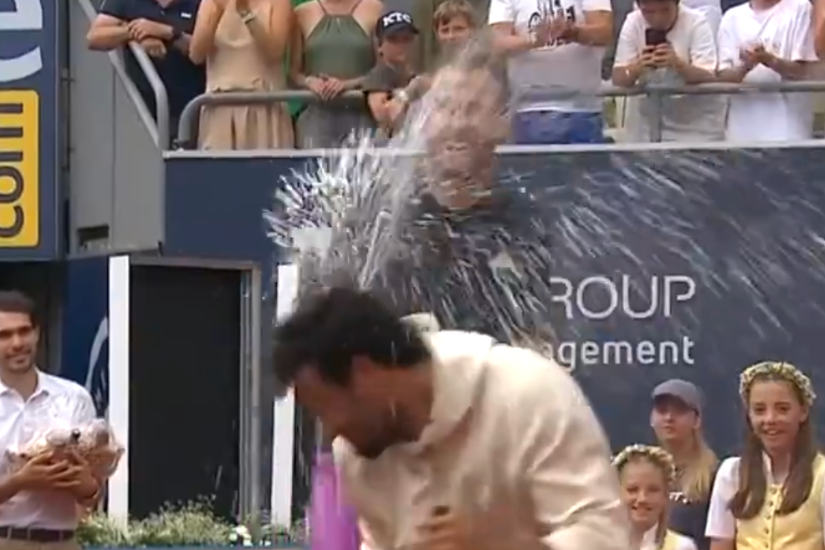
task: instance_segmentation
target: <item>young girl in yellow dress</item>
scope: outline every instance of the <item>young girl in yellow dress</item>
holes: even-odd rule
[[[810,414],[815,397],[810,379],[788,362],[762,362],[748,368],[740,375],[740,395],[747,411],[747,436],[741,456],[727,459],[720,466],[711,496],[706,533],[711,540],[711,550],[823,550],[824,503],[825,459],[817,451]]]
[[[614,462],[619,474],[623,500],[629,511],[633,532],[634,548],[641,550],[697,550],[693,540],[668,529],[667,524],[667,514],[670,491],[675,479],[675,468],[671,455],[661,448],[643,445],[633,445],[626,448],[615,457]]]

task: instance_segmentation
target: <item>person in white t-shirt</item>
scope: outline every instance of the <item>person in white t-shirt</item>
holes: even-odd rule
[[[601,84],[601,62],[605,47],[612,39],[612,13],[610,0],[490,0],[489,22],[494,30],[497,45],[510,56],[508,67],[510,88],[516,107],[513,122],[513,142],[520,144],[598,143],[604,142],[601,99],[595,95]],[[569,97],[555,99],[560,93]]]
[[[630,87],[664,79],[674,84],[699,84],[714,81],[718,61],[715,37],[709,23],[702,13],[680,5],[679,0],[638,0],[638,9],[630,13],[625,20],[617,43],[612,80],[616,86]],[[726,103],[723,97],[704,95],[665,96],[661,100],[661,141],[705,141],[722,139],[723,123]],[[627,139],[635,141],[648,141],[651,137],[651,128],[659,122],[659,113],[654,109],[653,98],[629,98],[625,132]]]
[[[812,27],[812,7],[809,0],[752,0],[748,3],[731,8],[723,16],[718,37],[720,61],[719,78],[727,82],[766,83],[806,79],[816,58]],[[738,94],[731,97],[725,138],[732,141],[758,141],[769,142],[810,139],[813,131],[813,105],[809,94],[791,93]]]

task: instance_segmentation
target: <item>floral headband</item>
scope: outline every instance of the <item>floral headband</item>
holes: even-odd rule
[[[668,484],[672,484],[675,480],[676,476],[676,468],[671,454],[660,447],[639,444],[635,444],[624,448],[619,454],[614,457],[613,464],[620,472],[629,462],[635,458],[644,458],[651,461],[665,473]]]
[[[754,382],[758,379],[768,377],[777,378],[788,382],[792,384],[799,390],[802,395],[805,405],[811,406],[815,400],[816,396],[810,378],[803,373],[790,363],[786,362],[765,361],[753,365],[745,369],[740,376],[740,384],[739,393],[743,401],[747,403],[750,390]]]

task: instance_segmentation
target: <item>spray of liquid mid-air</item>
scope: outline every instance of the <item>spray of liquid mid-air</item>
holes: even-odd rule
[[[825,281],[825,216],[819,207],[825,200],[809,187],[789,193],[774,184],[778,178],[792,186],[796,168],[779,161],[781,151],[744,149],[733,154],[720,148],[595,149],[576,153],[513,154],[497,167],[493,148],[506,140],[507,116],[502,103],[488,98],[504,95],[487,39],[472,42],[455,61],[437,74],[430,89],[386,147],[377,147],[369,136],[354,136],[349,148],[332,151],[280,181],[273,210],[265,214],[274,244],[293,253],[294,261],[301,266],[301,288],[347,284],[381,291],[391,299],[423,305],[448,327],[473,314],[493,319],[491,331],[499,336],[516,338],[523,330],[525,304],[545,303],[563,310],[553,321],[560,325],[546,334],[569,339],[588,338],[601,329],[575,303],[575,280],[597,275],[620,280],[614,289],[591,288],[580,300],[592,312],[618,296],[619,304],[633,303],[632,311],[659,311],[668,307],[657,275],[688,274],[705,295],[733,294],[739,303],[748,302],[748,338],[783,330],[784,305],[771,297],[783,291],[787,297],[801,268],[812,281]],[[431,222],[417,213],[422,194],[447,194],[474,180],[486,180],[494,170],[498,185],[520,189],[525,220],[545,242],[521,255],[522,269],[530,274],[529,284],[514,288],[506,277],[481,280],[459,257],[449,262],[447,279],[467,282],[451,285],[451,292],[433,292],[426,265],[433,243],[422,242],[419,228]],[[667,315],[668,330],[678,333],[695,329],[700,316],[691,304],[684,304],[682,315]],[[404,258],[405,276],[385,280],[399,258]],[[808,314],[823,315],[818,304],[802,300]],[[621,330],[645,333],[650,326],[624,324]],[[759,166],[759,175],[739,170],[739,163]],[[472,241],[463,250],[471,254]],[[508,226],[496,230],[506,235]]]
[[[431,89],[386,147],[377,147],[369,137],[356,137],[349,148],[333,151],[280,181],[273,210],[265,214],[274,244],[291,252],[301,271],[301,288],[347,284],[388,294],[390,299],[426,305],[417,311],[433,312],[443,327],[463,327],[462,317],[485,318],[498,337],[515,339],[534,323],[524,315],[528,304],[546,305],[552,330],[539,334],[552,349],[566,342],[588,342],[600,353],[593,366],[576,369],[588,391],[620,400],[638,398],[639,379],[623,369],[606,384],[598,382],[617,354],[628,352],[627,367],[640,369],[638,345],[688,337],[700,340],[688,367],[700,365],[704,376],[724,377],[744,365],[767,358],[787,359],[806,368],[824,352],[794,345],[797,333],[825,328],[825,186],[802,184],[800,172],[779,149],[729,150],[718,146],[633,148],[621,146],[567,152],[562,148],[537,154],[511,154],[497,167],[492,149],[503,141],[507,115],[486,99],[499,93],[497,79],[479,76],[490,59],[484,42],[478,42],[435,78]],[[521,254],[521,269],[531,275],[526,280],[480,275],[460,257],[451,256],[439,278],[452,281],[448,289],[432,283],[426,261],[435,246],[417,230],[429,221],[416,215],[423,194],[445,193],[484,178],[495,171],[496,185],[517,188],[523,209],[523,222],[542,243]],[[689,289],[667,286],[667,276],[693,286]],[[462,253],[475,254],[474,241],[466,241]],[[510,243],[508,227],[498,227],[503,242]],[[399,277],[395,265],[400,257],[407,269]]]

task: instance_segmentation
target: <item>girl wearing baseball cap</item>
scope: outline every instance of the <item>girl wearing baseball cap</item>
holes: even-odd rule
[[[769,361],[756,364],[746,369],[740,376],[740,395],[747,412],[747,427],[745,444],[740,456],[726,459],[720,467],[712,493],[706,535],[712,539],[711,550],[822,550],[825,545],[823,530],[825,511],[825,459],[817,450],[810,413],[815,397],[810,379],[790,363]]]
[[[693,539],[699,550],[708,550],[710,542],[705,535],[709,498],[718,463],[717,457],[707,444],[702,431],[702,396],[700,391],[693,383],[678,379],[670,379],[658,385],[652,395],[651,423],[659,444],[674,457],[676,468],[676,479],[670,495],[671,500],[669,526],[673,530]]]

